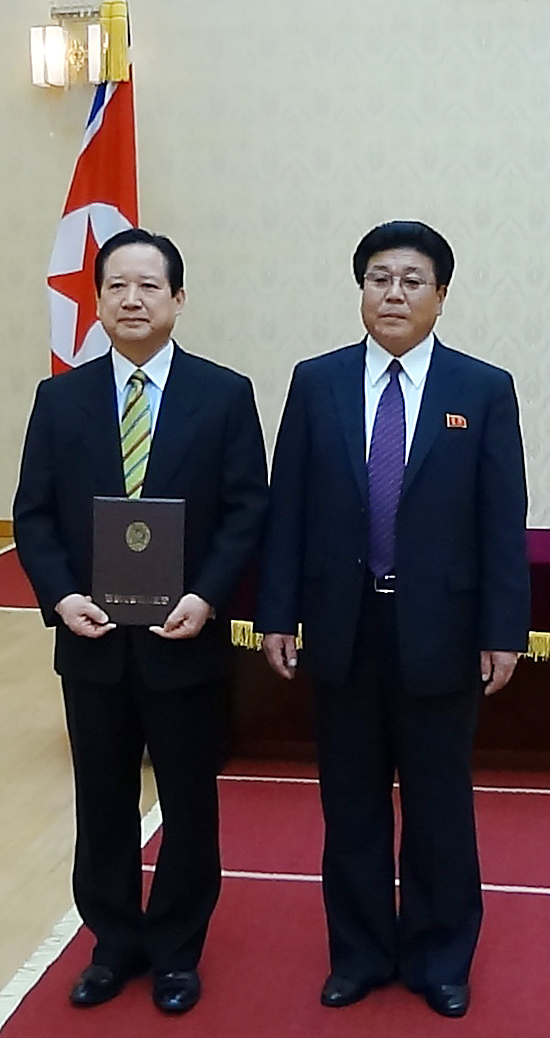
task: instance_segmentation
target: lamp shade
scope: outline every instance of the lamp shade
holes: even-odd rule
[[[35,85],[46,86],[50,85],[63,87],[67,85],[68,80],[67,61],[67,34],[61,26],[51,25],[44,27],[31,27],[31,58],[32,80]]]

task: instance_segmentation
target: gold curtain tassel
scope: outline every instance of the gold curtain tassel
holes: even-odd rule
[[[101,29],[102,50],[101,65],[101,81],[104,82],[109,78],[108,59],[108,50],[110,34],[110,20],[111,2],[102,2],[100,9],[100,13],[99,17]]]
[[[104,42],[102,60],[102,79],[113,82],[126,81],[130,79],[128,52],[128,9],[126,0],[111,0],[101,5],[100,14],[100,20]]]
[[[126,0],[115,0],[111,4],[110,34],[109,45],[110,79],[114,81],[129,81],[128,42],[128,10]]]

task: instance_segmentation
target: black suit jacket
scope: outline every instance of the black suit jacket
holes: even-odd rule
[[[58,672],[70,678],[112,682],[119,680],[130,643],[133,647],[148,685],[159,689],[214,680],[226,669],[230,632],[222,610],[260,536],[267,499],[264,447],[250,381],[235,372],[176,348],[160,406],[142,496],[186,499],[185,583],[182,592],[195,592],[214,606],[219,618],[208,622],[196,640],[166,641],[144,629],[119,629],[95,641],[73,635],[60,621],[53,607],[68,593],[91,593],[93,496],[125,496],[114,378],[110,354],[40,384],[29,424],[14,508],[15,534],[19,556],[35,590],[46,624],[57,624],[55,663]]]
[[[511,377],[503,370],[448,348],[436,341],[404,480],[396,524],[396,604],[399,648],[406,685],[413,694],[436,694],[459,691],[479,679],[479,650],[524,650],[529,620],[528,569],[525,542],[526,489],[516,400]],[[367,552],[369,503],[365,459],[364,374],[365,342],[303,362],[296,367],[282,420],[275,455],[257,624],[263,632],[293,633],[302,619],[306,657],[316,680],[342,684],[348,674],[364,590]],[[465,417],[468,427],[448,427],[447,413]]]

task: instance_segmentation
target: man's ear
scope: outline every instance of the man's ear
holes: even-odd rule
[[[438,303],[438,316],[442,315],[444,302],[447,294],[447,285],[442,285],[437,289]]]

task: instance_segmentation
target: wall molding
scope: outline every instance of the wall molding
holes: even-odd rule
[[[12,520],[0,519],[0,538],[13,538],[13,524]]]

